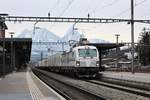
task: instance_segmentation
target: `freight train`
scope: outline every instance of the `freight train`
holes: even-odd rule
[[[93,46],[83,45],[85,46],[79,46],[72,48],[73,49],[68,52],[58,53],[57,53],[53,55],[52,55],[47,59],[43,60],[38,63],[38,66],[42,66],[46,67],[45,66],[49,68],[50,70],[51,71],[61,73],[69,73],[73,74],[78,77],[96,77],[98,75],[99,69],[99,54],[97,48]]]

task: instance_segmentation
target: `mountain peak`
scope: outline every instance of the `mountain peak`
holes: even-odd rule
[[[33,42],[55,42],[61,39],[59,38],[61,37],[56,36],[56,35],[45,28],[41,28],[37,27],[35,30],[34,32],[34,30],[30,30],[26,29],[20,34],[17,36],[15,37],[22,38],[32,38]]]
[[[72,40],[79,41],[80,38],[83,37],[83,34],[79,33],[77,29],[74,29],[74,28],[73,24],[67,31],[62,39],[63,41],[67,41]]]

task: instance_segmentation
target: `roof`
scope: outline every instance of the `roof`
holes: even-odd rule
[[[3,48],[3,42],[5,39],[5,48],[9,54],[10,52],[11,54],[11,43],[13,43],[13,48],[14,46],[16,54],[18,57],[20,62],[26,62],[30,61],[31,52],[32,38],[0,38],[0,44]]]
[[[8,28],[4,21],[0,21],[0,24],[1,28],[7,30],[5,29],[9,29]],[[0,19],[2,19],[1,16]]]
[[[99,49],[103,50],[112,49],[118,47],[124,46],[124,44],[122,43],[117,44],[115,43],[87,43],[87,45],[90,45],[95,46]]]

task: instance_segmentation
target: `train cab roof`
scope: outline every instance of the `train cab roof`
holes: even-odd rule
[[[73,50],[82,49],[96,49],[96,47],[94,46],[85,45],[83,46],[78,46],[73,48]]]
[[[83,46],[78,46],[73,48],[72,50],[85,49],[98,49],[94,46],[85,45]]]

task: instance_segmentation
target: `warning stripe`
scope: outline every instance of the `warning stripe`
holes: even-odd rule
[[[58,97],[59,97],[60,100],[66,100],[64,97],[59,94],[54,90],[47,85],[41,80],[32,72],[30,73],[38,80],[45,86]]]
[[[41,92],[32,79],[28,71],[26,74],[26,77],[29,89],[31,96],[33,100],[46,100]]]

